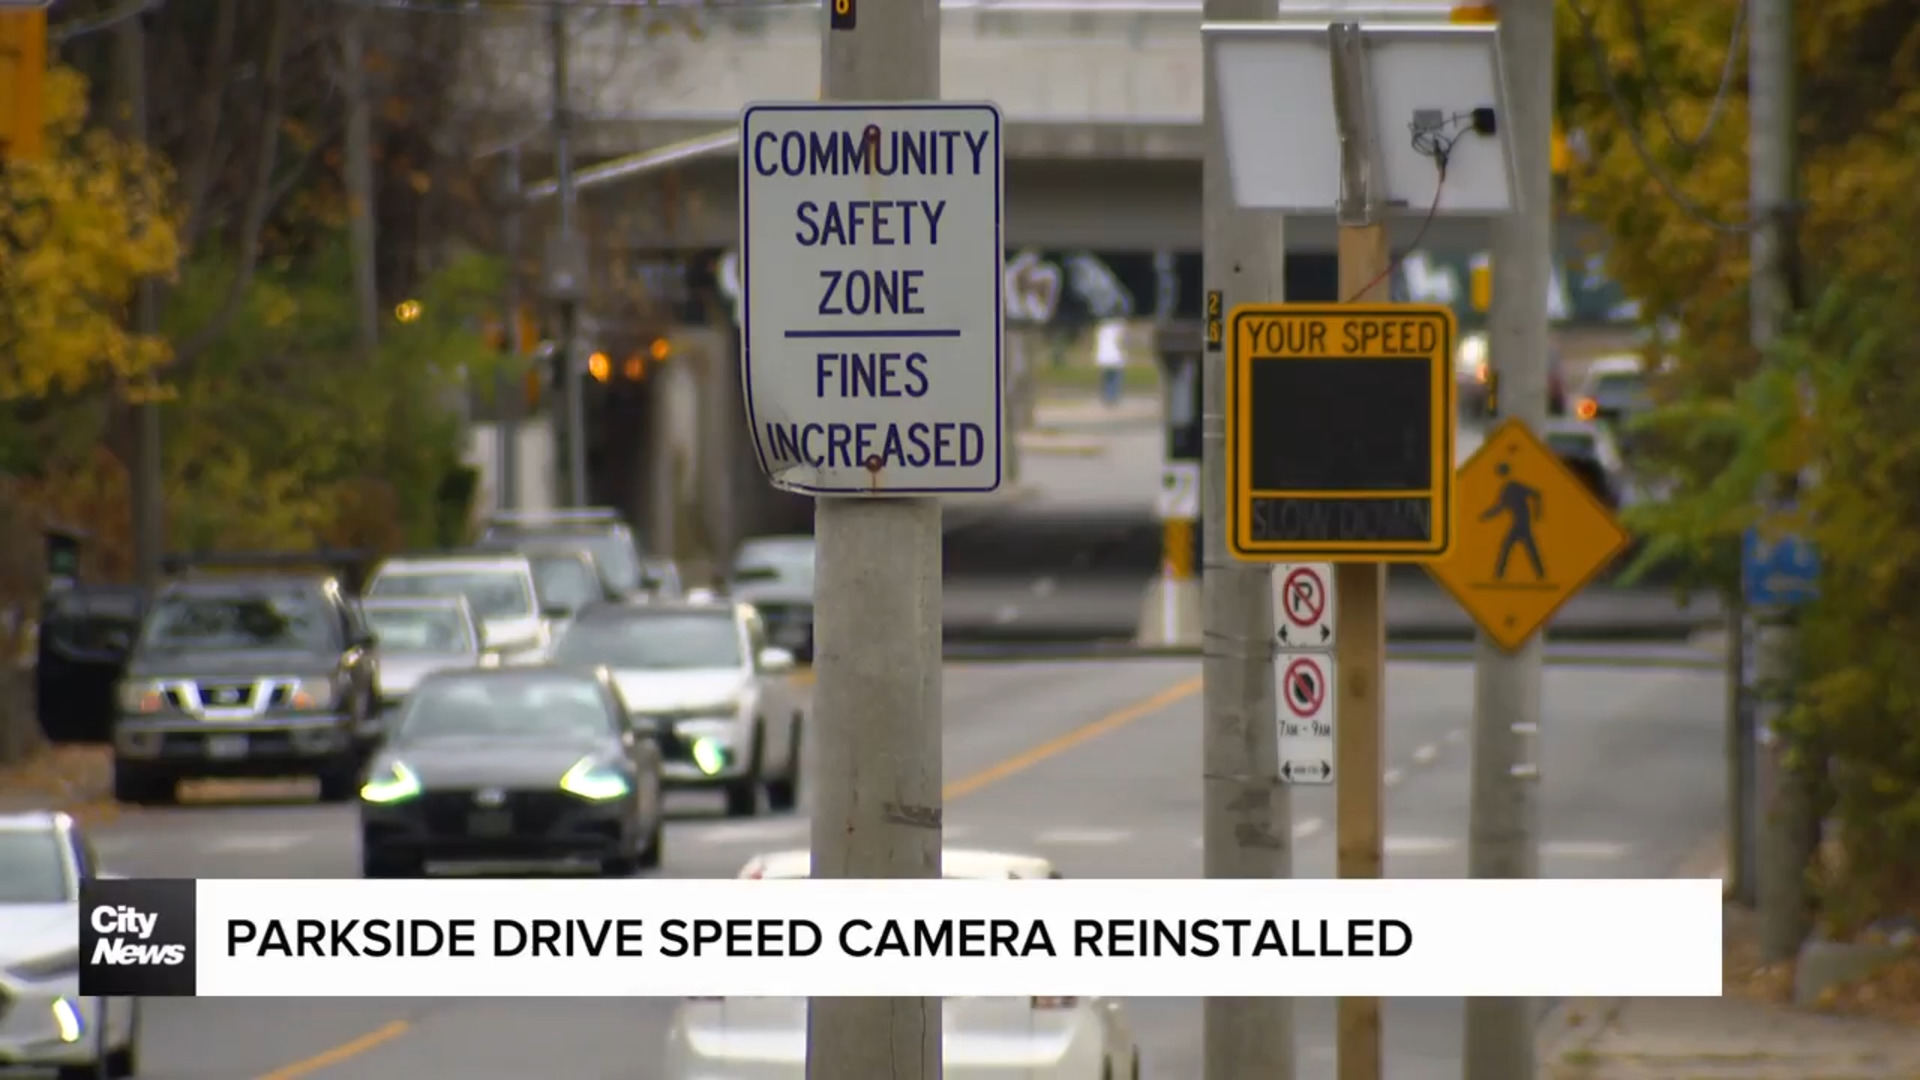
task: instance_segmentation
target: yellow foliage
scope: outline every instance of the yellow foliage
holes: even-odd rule
[[[27,398],[84,388],[105,377],[129,384],[150,378],[171,356],[163,338],[128,332],[126,316],[136,283],[143,278],[171,278],[179,256],[179,242],[169,204],[170,176],[160,155],[87,124],[87,85],[71,68],[50,70],[46,86],[47,153],[41,159],[10,163],[0,178],[0,399]]]

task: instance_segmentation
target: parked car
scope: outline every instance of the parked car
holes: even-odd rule
[[[787,812],[797,806],[803,755],[804,697],[792,683],[792,654],[769,644],[761,618],[751,605],[719,601],[597,605],[583,611],[556,645],[555,663],[581,668],[608,669],[637,726],[656,735],[663,750],[665,779],[669,787],[720,789],[729,816],[744,817],[760,813],[762,792],[770,809]]]
[[[1543,432],[1544,440],[1557,457],[1581,479],[1595,497],[1611,510],[1619,510],[1632,501],[1632,484],[1625,462],[1612,435],[1606,428],[1595,422],[1562,418],[1548,421]]]
[[[567,510],[496,512],[485,520],[482,543],[533,541],[574,546],[589,552],[612,589],[623,598],[643,593],[640,542],[618,511],[608,506]]]
[[[1122,1002],[1109,997],[948,997],[943,1005],[942,1054],[946,1075],[1031,1080],[1140,1080],[1141,1054]],[[704,997],[687,999],[677,1009],[669,1029],[665,1075],[670,1080],[749,1076],[759,1080],[802,1080],[806,1072],[807,1002],[803,997]],[[943,877],[962,880],[1045,880],[1063,877],[1047,860],[1036,856],[949,848],[942,852]],[[738,876],[744,880],[790,880],[808,877],[812,866],[809,850],[768,853],[751,859]]]
[[[728,592],[734,599],[753,604],[765,622],[770,642],[794,654],[798,661],[810,664],[814,652],[813,619],[815,596],[815,539],[807,535],[761,537],[747,540],[738,549],[728,575]]]
[[[316,776],[324,802],[351,799],[362,763],[377,734],[377,664],[372,637],[337,579],[329,574],[280,574],[186,578],[169,582],[156,592],[117,688],[113,746],[113,789],[117,802],[149,805],[173,802],[180,780],[208,777],[272,778]]]

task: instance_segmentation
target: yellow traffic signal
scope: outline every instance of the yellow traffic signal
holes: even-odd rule
[[[1475,311],[1484,313],[1490,310],[1492,294],[1491,260],[1483,262],[1477,262],[1469,268],[1470,286],[1470,298],[1472,306]]]
[[[45,9],[0,9],[0,160],[36,159],[45,155],[44,104],[47,65],[47,34]]]
[[[1497,23],[1497,7],[1489,3],[1471,3],[1454,7],[1450,13],[1450,21],[1454,23]]]
[[[671,355],[671,343],[665,338],[657,338],[651,344],[649,350],[652,359],[657,362],[664,361]]]
[[[416,300],[406,300],[396,305],[395,316],[398,321],[404,324],[409,324],[415,322],[421,317],[423,310],[422,304]]]
[[[588,369],[591,376],[597,381],[605,383],[609,378],[611,373],[611,364],[610,359],[606,353],[597,351],[591,354],[588,361]]]

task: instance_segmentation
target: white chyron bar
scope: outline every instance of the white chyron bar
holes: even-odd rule
[[[207,880],[196,883],[197,995],[227,997],[1138,996],[1443,997],[1715,996],[1721,992],[1721,883],[1715,880],[1567,881],[915,881],[586,880],[559,890],[531,881],[321,881]]]
[[[762,470],[777,487],[808,495],[898,496],[994,491],[1001,482],[1003,272],[1001,120],[993,104],[786,104],[749,105],[740,125],[742,374],[748,421]]]

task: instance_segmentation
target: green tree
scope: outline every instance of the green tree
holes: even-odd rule
[[[1737,5],[1636,0],[1630,3],[1568,5],[1560,103],[1565,124],[1586,146],[1569,188],[1574,211],[1607,228],[1610,269],[1655,318],[1678,326],[1678,345],[1654,388],[1662,406],[1648,420],[1647,452],[1678,487],[1672,501],[1638,516],[1656,554],[1686,559],[1698,579],[1731,588],[1737,537],[1749,525],[1805,530],[1823,554],[1822,597],[1802,614],[1801,679],[1784,730],[1807,772],[1821,777],[1841,832],[1838,855],[1818,867],[1828,916],[1843,929],[1883,915],[1920,912],[1920,665],[1920,479],[1920,255],[1910,240],[1920,223],[1920,4],[1913,0],[1842,0],[1799,6],[1797,32],[1804,212],[1794,224],[1796,290],[1804,310],[1777,354],[1762,359],[1748,344],[1747,189],[1743,41],[1732,33]],[[1764,516],[1754,497],[1764,481],[1803,470],[1818,477],[1791,515]]]

